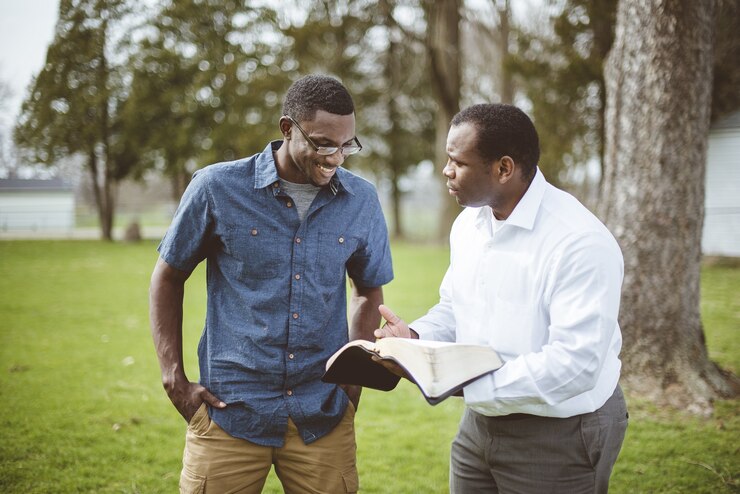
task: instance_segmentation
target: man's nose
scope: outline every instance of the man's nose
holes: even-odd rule
[[[448,177],[449,178],[453,178],[454,176],[454,170],[449,161],[448,161],[443,168],[442,172],[444,176]]]
[[[334,166],[341,166],[346,158],[339,148],[335,153],[326,156],[326,161],[329,165]]]

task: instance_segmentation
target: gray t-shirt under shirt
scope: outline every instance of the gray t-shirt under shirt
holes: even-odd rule
[[[294,201],[300,221],[302,222],[311,204],[321,188],[313,185],[309,183],[305,184],[297,184],[280,179],[280,186]]]

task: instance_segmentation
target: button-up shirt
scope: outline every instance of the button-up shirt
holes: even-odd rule
[[[498,229],[492,228],[493,213],[490,207],[466,208],[455,221],[450,237],[451,253],[450,265],[440,288],[440,302],[426,315],[410,324],[421,338],[489,345],[498,351],[505,363],[502,368],[475,381],[464,389],[466,404],[480,413],[491,416],[519,413],[556,417],[567,417],[596,410],[611,396],[617,384],[621,366],[619,356],[622,339],[617,320],[623,274],[623,258],[616,240],[601,222],[573,197],[547,183],[538,169],[536,175],[525,194],[505,222]]]
[[[368,182],[340,168],[327,186],[320,190],[302,222],[290,197],[281,189],[273,155],[282,142],[276,141],[267,146],[263,152],[246,159],[208,166],[196,172],[181,201],[171,225],[159,248],[161,258],[173,267],[189,273],[203,260],[207,259],[207,312],[205,326],[198,349],[201,384],[227,404],[226,409],[209,409],[210,417],[229,434],[266,446],[282,446],[289,416],[296,424],[305,443],[309,443],[328,433],[341,420],[349,400],[340,388],[320,381],[328,357],[349,340],[346,307],[346,274],[361,287],[379,287],[393,279],[386,225],[374,187]]]

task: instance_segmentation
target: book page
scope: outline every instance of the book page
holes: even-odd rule
[[[500,367],[502,363],[497,353],[492,348],[480,345],[397,338],[385,338],[375,343],[376,349],[381,357],[392,359],[402,366],[426,395],[430,397],[440,396],[461,383],[467,382]]]

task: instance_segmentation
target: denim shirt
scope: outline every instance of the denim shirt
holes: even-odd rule
[[[212,165],[197,171],[186,191],[169,228],[158,249],[163,260],[175,268],[190,273],[202,260],[207,259],[207,316],[198,349],[201,384],[226,403],[226,409],[209,409],[210,418],[231,435],[265,446],[282,446],[289,416],[307,444],[329,433],[342,417],[349,402],[346,394],[336,385],[320,382],[327,359],[349,339],[346,309],[346,274],[361,287],[380,287],[393,278],[387,229],[374,186],[344,169],[338,169],[330,183],[319,191],[302,223],[291,199],[281,190],[272,151],[282,143],[275,140],[263,152],[246,159]]]

